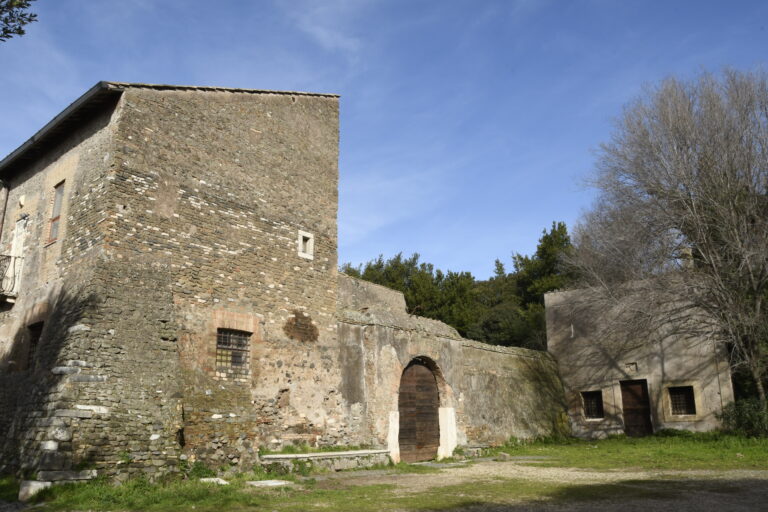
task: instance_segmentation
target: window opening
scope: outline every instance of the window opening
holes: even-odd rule
[[[668,390],[671,406],[671,411],[673,415],[695,415],[696,411],[694,393],[692,386],[681,386],[677,387],[670,387]]]
[[[44,322],[38,322],[27,327],[29,340],[27,355],[27,362],[26,367],[29,371],[35,369],[35,361],[37,350],[42,333]]]
[[[581,392],[585,418],[590,419],[599,419],[604,418],[604,413],[602,395],[602,391],[597,391]]]
[[[302,231],[298,231],[298,255],[303,258],[309,259],[313,259],[314,247],[314,236],[310,233]]]
[[[249,373],[249,361],[250,349],[249,349],[251,333],[243,331],[228,329],[217,329],[217,336],[216,365],[216,376],[224,379],[245,380]]]
[[[54,195],[53,204],[50,221],[49,238],[49,242],[53,242],[57,240],[59,236],[60,226],[60,220],[63,201],[64,189],[64,180],[54,187]]]

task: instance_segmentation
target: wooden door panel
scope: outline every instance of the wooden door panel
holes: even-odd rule
[[[625,429],[626,435],[632,437],[639,437],[652,434],[653,430],[650,412],[650,403],[646,380],[636,380],[632,381],[620,381]]]
[[[401,461],[412,462],[435,459],[439,442],[439,395],[436,380],[431,370],[422,364],[413,364],[404,371],[401,380],[398,402],[400,421],[399,441]]]

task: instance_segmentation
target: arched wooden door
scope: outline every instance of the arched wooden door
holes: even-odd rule
[[[436,459],[439,442],[439,396],[437,383],[434,374],[427,366],[420,362],[413,362],[404,371],[401,378],[398,402],[399,414],[399,445],[401,462],[414,462]]]

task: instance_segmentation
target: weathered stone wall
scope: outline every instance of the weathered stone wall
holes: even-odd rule
[[[114,105],[110,104],[32,165],[13,176],[3,178],[9,190],[0,245],[0,254],[17,256],[4,279],[4,288],[8,289],[16,277],[16,296],[4,299],[0,314],[0,469],[47,470],[67,469],[78,462],[73,457],[78,445],[72,432],[82,418],[62,412],[80,391],[79,381],[70,379],[69,372],[80,372],[81,339],[83,335],[81,322],[93,305],[90,286],[95,262],[99,258],[101,234],[99,227],[105,205],[103,198],[107,185],[104,170],[108,163],[112,134],[110,123],[114,115]],[[54,187],[64,180],[64,199],[58,240],[51,242],[49,233]],[[30,334],[28,326],[44,321],[42,334],[37,348],[30,354]],[[81,411],[82,417],[90,413]]]
[[[337,390],[340,378],[336,360],[336,241],[338,130],[337,97],[313,95],[253,93],[162,91],[150,89],[128,89],[121,98],[122,112],[116,136],[118,166],[115,173],[114,215],[107,221],[109,258],[161,267],[170,275],[175,317],[179,324],[179,351],[183,379],[184,437],[187,452],[210,463],[252,463],[261,444],[277,449],[285,442],[334,444],[352,441],[355,435]],[[216,332],[220,327],[250,332],[250,371],[242,383],[216,373]],[[311,260],[299,254],[299,231],[313,235],[314,253]]]
[[[339,335],[341,347],[340,356],[343,375],[342,395],[347,402],[360,408],[364,419],[362,430],[371,445],[388,447],[394,459],[399,460],[398,433],[399,426],[398,395],[401,376],[407,365],[415,358],[427,359],[437,380],[440,398],[440,457],[450,456],[456,446],[499,445],[511,437],[526,438],[550,435],[566,429],[561,386],[553,360],[548,354],[524,349],[493,346],[461,338],[454,329],[438,321],[407,315],[402,293],[340,274],[339,297]]]
[[[727,356],[723,347],[710,337],[693,336],[680,326],[667,325],[662,329],[636,337],[617,339],[606,326],[621,313],[618,308],[599,309],[590,306],[588,290],[550,293],[545,296],[547,327],[548,350],[557,361],[565,390],[569,416],[574,434],[583,437],[602,437],[625,432],[620,381],[646,379],[651,406],[651,419],[654,429],[673,428],[700,431],[711,430],[721,425],[717,417],[724,405],[734,400]],[[668,391],[669,386],[693,386],[696,410],[696,415],[672,415]],[[585,419],[581,395],[585,391],[601,391],[605,417],[601,419]]]

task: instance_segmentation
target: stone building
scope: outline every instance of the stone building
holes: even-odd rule
[[[213,465],[249,466],[258,460],[259,448],[278,449],[287,444],[368,446],[387,450],[394,460],[414,460],[450,455],[456,446],[500,443],[510,437],[545,435],[562,426],[562,391],[553,360],[546,353],[489,346],[463,339],[445,324],[407,315],[402,295],[337,273],[338,98],[334,95],[201,87],[163,86],[100,82],[0,163],[0,245],[2,280],[0,303],[0,470],[37,475],[38,480],[85,479],[100,473],[121,478],[136,471],[157,475],[176,469],[179,459],[200,460]]]
[[[556,359],[565,391],[566,404],[573,434],[581,437],[592,438],[624,433],[631,436],[642,436],[667,428],[700,431],[712,430],[720,426],[718,415],[725,405],[734,400],[728,358],[724,347],[711,338],[697,334],[694,329],[688,329],[665,322],[653,333],[625,338],[625,333],[613,334],[604,329],[620,313],[618,308],[601,308],[591,301],[586,290],[565,291],[545,294],[548,351]]]

